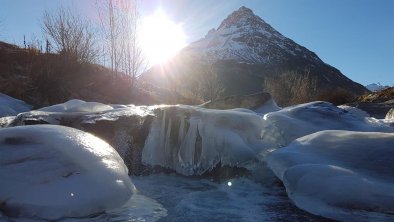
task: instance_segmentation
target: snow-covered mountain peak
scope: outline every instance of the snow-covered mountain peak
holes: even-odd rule
[[[366,85],[365,87],[369,90],[373,92],[379,91],[387,88],[391,86],[383,85],[379,82],[376,83],[374,83]]]
[[[191,44],[186,50],[191,51],[195,53],[208,62],[213,62],[219,60],[235,60],[241,62],[265,64],[286,60],[290,57],[302,57],[310,61],[321,61],[315,54],[282,35],[257,15],[250,9],[243,6],[230,14],[220,25],[217,29],[211,29],[204,38]]]
[[[218,29],[227,28],[232,26],[236,26],[238,27],[252,23],[262,22],[265,23],[262,19],[254,14],[252,10],[243,6],[237,10],[230,14],[227,18],[223,20]]]

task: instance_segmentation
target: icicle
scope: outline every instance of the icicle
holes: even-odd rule
[[[178,153],[179,163],[180,163],[182,168],[191,168],[189,167],[193,165],[194,154],[195,150],[195,145],[197,137],[197,134],[198,120],[192,118],[189,120],[190,126],[184,139],[181,145]]]
[[[173,119],[169,118],[168,123],[167,130],[164,143],[164,147],[161,148],[164,148],[164,153],[167,158],[166,158],[171,166],[173,165],[172,154],[172,149],[171,145],[173,145],[170,143],[171,139],[170,140],[171,132],[172,120]]]
[[[164,109],[163,114],[163,115],[161,123],[160,137],[159,142],[160,140],[159,145],[160,149],[164,148],[165,144],[165,134],[166,136],[165,132],[166,118],[166,112]]]
[[[184,134],[185,120],[183,116],[184,115],[180,116],[180,124],[178,136],[178,144],[182,144],[182,142],[184,138]]]

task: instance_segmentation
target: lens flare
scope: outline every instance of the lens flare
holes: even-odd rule
[[[176,24],[172,21],[161,11],[157,11],[157,12],[150,16],[143,18],[141,26],[140,35],[141,46],[144,53],[147,57],[148,61],[152,64],[156,64],[165,62],[175,55],[181,49],[186,46],[186,38],[184,33],[180,24]]]

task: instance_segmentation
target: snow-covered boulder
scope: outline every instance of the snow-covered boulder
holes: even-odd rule
[[[58,104],[47,107],[44,107],[40,109],[38,109],[38,111],[51,112],[100,112],[107,111],[113,109],[111,106],[105,104],[94,102],[86,102],[82,100],[74,99],[61,104]]]
[[[31,110],[32,106],[27,104],[24,102],[20,100],[13,98],[2,93],[0,93],[0,117],[10,116],[14,116],[18,114],[18,113],[25,112]]]
[[[297,138],[316,132],[324,130],[347,130],[373,132],[375,131],[394,132],[394,128],[383,122],[376,121],[376,119],[371,120],[360,112],[353,109],[341,109],[328,102],[320,102],[318,101],[284,108],[276,112],[271,112],[263,116],[264,123],[264,127],[262,130],[262,140],[273,148],[283,147],[287,145]]]
[[[286,147],[274,151],[267,159],[268,165],[283,182],[288,195],[298,207],[313,214],[343,221],[394,221],[394,173],[393,169],[394,163],[394,133],[335,131],[322,131],[298,139]]]
[[[362,118],[366,118],[371,116],[366,112],[365,111],[352,106],[344,105],[340,105],[337,107],[348,112],[357,117]]]
[[[127,169],[117,152],[108,144],[102,140],[92,135],[79,130],[62,126],[41,125],[24,126],[0,129],[0,211],[11,217],[20,217],[39,218],[52,220],[64,217],[82,217],[102,212],[122,206],[132,196],[134,187],[128,176]]]
[[[153,109],[160,108],[156,106],[151,107],[128,105],[115,105],[116,108],[110,109],[106,111],[96,112],[74,112],[70,111],[60,112],[33,111],[22,113],[15,117],[9,118],[0,118],[0,127],[8,127],[25,125],[48,124],[67,126],[91,133],[99,137],[109,143],[119,154],[124,160],[131,174],[138,174],[146,170],[141,161],[141,153],[153,119]]]

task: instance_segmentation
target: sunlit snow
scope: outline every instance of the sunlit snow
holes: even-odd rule
[[[123,161],[112,147],[102,140],[90,134],[68,127],[48,125],[38,125],[36,126],[25,126],[0,129],[0,201],[5,207],[1,209],[11,216],[53,219],[64,217],[81,217],[101,212],[121,206],[131,197],[134,187],[129,178]]]
[[[297,139],[287,147],[274,151],[268,158],[268,165],[284,183],[288,195],[298,207],[314,214],[343,221],[372,221],[381,220],[388,221],[394,220],[394,173],[393,169],[394,163],[394,133],[340,131],[322,131]]]
[[[0,117],[10,116],[14,116],[18,114],[19,113],[29,111],[32,107],[32,106],[20,100],[13,98],[2,93],[0,93]]]

